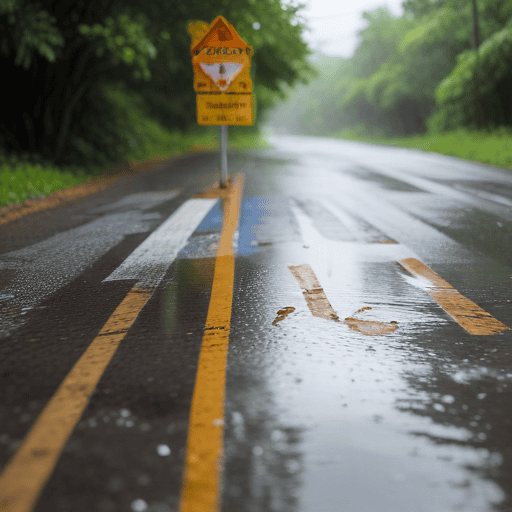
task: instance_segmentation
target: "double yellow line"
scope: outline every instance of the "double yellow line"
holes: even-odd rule
[[[226,360],[229,335],[234,274],[234,263],[233,236],[238,224],[244,176],[239,174],[224,203],[224,219],[215,269],[214,280],[197,374],[190,419],[187,454],[183,483],[181,503],[182,510],[198,512],[217,509],[211,508],[211,504],[218,504],[220,499],[221,458],[223,441],[224,393]],[[85,352],[75,364],[39,416],[21,445],[0,476],[0,512],[30,512],[34,507],[38,498],[55,467],[64,447],[81,417],[99,381],[120,344],[142,309],[153,294],[154,288],[135,285],[117,308]]]

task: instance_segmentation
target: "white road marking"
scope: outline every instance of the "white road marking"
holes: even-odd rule
[[[328,199],[324,199],[323,206],[331,213],[340,220],[343,225],[348,229],[351,235],[358,237],[361,235],[361,228],[355,220],[355,219],[346,213],[331,201]]]
[[[10,282],[2,291],[3,299],[0,303],[0,339],[8,336],[26,322],[24,312],[37,307],[47,298],[74,280],[95,262],[124,239],[126,235],[149,232],[162,216],[157,212],[145,213],[133,210],[125,212],[106,215],[80,226],[55,235],[42,241],[22,249],[0,255],[0,273],[6,272],[11,274]]]
[[[324,265],[326,261],[339,261],[341,255],[346,266],[349,260],[354,263],[370,262],[393,261],[409,257],[417,257],[413,251],[406,246],[400,243],[392,244],[373,244],[359,241],[353,242],[337,241],[325,238],[315,227],[312,219],[297,206],[293,205],[290,208],[298,224],[302,239],[308,248],[311,255],[317,257],[316,263],[316,267]],[[330,213],[336,213],[333,207]],[[301,264],[297,259],[297,264]]]
[[[193,199],[187,201],[141,244],[106,281],[121,279],[140,279],[133,287],[71,370],[41,413],[27,436],[0,476],[0,508],[14,512],[28,512],[32,510],[39,494],[52,474],[64,447],[81,417],[100,379],[122,340],[142,309],[151,297],[172,261],[218,199]],[[159,445],[159,455],[169,455],[168,448],[160,454],[160,448],[166,445]]]
[[[180,251],[186,244],[189,237],[196,229],[209,211],[219,199],[190,199],[181,206],[157,229],[108,277],[103,281],[112,281],[138,279],[136,286],[156,287],[163,278],[167,270]]]
[[[502,204],[506,206],[512,206],[512,200],[502,196],[493,193],[467,188],[458,184],[453,184],[454,188],[461,190],[465,193],[478,196],[488,200]]]

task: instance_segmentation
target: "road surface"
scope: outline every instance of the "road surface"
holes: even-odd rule
[[[512,511],[512,330],[512,174],[505,170],[418,151],[317,138],[274,137],[273,148],[228,156],[232,187],[219,191],[216,153],[192,155],[169,161],[153,171],[126,176],[104,191],[0,225],[0,510],[48,512],[385,512]]]

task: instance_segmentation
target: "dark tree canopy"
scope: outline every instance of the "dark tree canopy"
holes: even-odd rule
[[[121,160],[132,135],[137,128],[119,100],[120,96],[169,130],[186,130],[196,123],[188,21],[203,20],[209,23],[220,13],[227,18],[246,41],[254,47],[253,67],[255,90],[259,113],[271,106],[284,87],[306,78],[308,48],[302,38],[303,26],[300,21],[300,6],[281,4],[280,0],[220,0],[181,2],[165,0],[62,0],[56,1],[0,0],[0,59],[5,79],[4,96],[9,107],[2,116],[0,145],[6,152],[38,154],[58,164],[90,162],[94,164]]]

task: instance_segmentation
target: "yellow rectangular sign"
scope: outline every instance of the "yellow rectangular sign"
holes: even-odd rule
[[[197,120],[199,125],[252,125],[253,121],[252,116],[252,94],[232,94],[219,93],[215,94],[196,94],[197,104]]]

